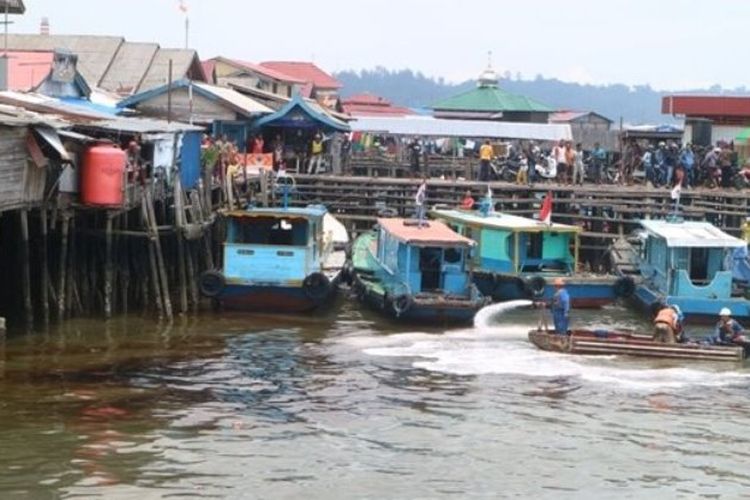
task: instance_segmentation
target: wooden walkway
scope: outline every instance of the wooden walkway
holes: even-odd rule
[[[667,188],[657,189],[641,186],[595,185],[572,186],[541,183],[530,186],[492,181],[489,185],[492,190],[496,211],[532,217],[538,214],[543,197],[550,191],[553,196],[553,221],[578,225],[584,228],[583,249],[600,250],[607,248],[612,240],[635,229],[640,219],[666,217],[674,212],[674,203]],[[414,198],[419,180],[406,178],[312,175],[296,175],[295,204],[323,203],[356,233],[370,228],[378,214],[387,209],[400,216],[412,216],[414,209]],[[680,213],[686,219],[708,221],[737,236],[748,214],[748,192],[733,190],[712,190],[700,188],[682,191]],[[488,184],[474,181],[430,179],[428,183],[428,205],[458,206],[466,191],[470,191],[477,201],[485,195]]]

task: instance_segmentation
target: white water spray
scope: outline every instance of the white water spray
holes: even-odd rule
[[[474,318],[474,327],[478,329],[491,327],[497,324],[494,320],[506,312],[522,307],[526,307],[532,305],[532,302],[528,300],[513,300],[515,301],[502,302],[490,305],[483,308],[477,312]]]

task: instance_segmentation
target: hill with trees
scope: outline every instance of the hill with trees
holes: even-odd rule
[[[538,76],[532,80],[524,80],[517,74],[515,78],[507,72],[500,77],[499,86],[510,92],[528,96],[559,109],[595,111],[611,119],[617,124],[621,118],[627,124],[654,124],[673,123],[677,121],[670,116],[661,114],[661,98],[670,93],[652,89],[649,85],[628,86],[623,84],[595,85],[572,83]],[[344,84],[343,97],[366,91],[386,98],[397,104],[415,108],[427,108],[436,101],[472,89],[476,84],[475,80],[457,84],[449,83],[440,78],[432,78],[411,70],[390,70],[380,67],[369,70],[354,71],[350,70],[336,73],[335,77]],[[698,89],[689,92],[702,93],[716,93],[724,91],[721,87],[715,86],[708,89]],[[733,93],[746,93],[746,88],[735,89]]]

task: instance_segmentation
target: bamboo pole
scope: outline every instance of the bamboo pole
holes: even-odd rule
[[[110,319],[112,315],[113,285],[112,283],[113,275],[113,215],[109,211],[106,215],[106,220],[105,239],[106,237],[104,280],[104,313],[106,319]]]
[[[65,318],[65,300],[66,278],[67,266],[68,244],[70,221],[70,215],[66,212],[62,214],[61,230],[60,251],[57,297],[57,318],[59,322]]]

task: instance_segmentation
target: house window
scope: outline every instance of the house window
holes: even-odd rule
[[[278,85],[277,83],[273,83],[272,92],[275,94],[279,93],[278,92]]]

